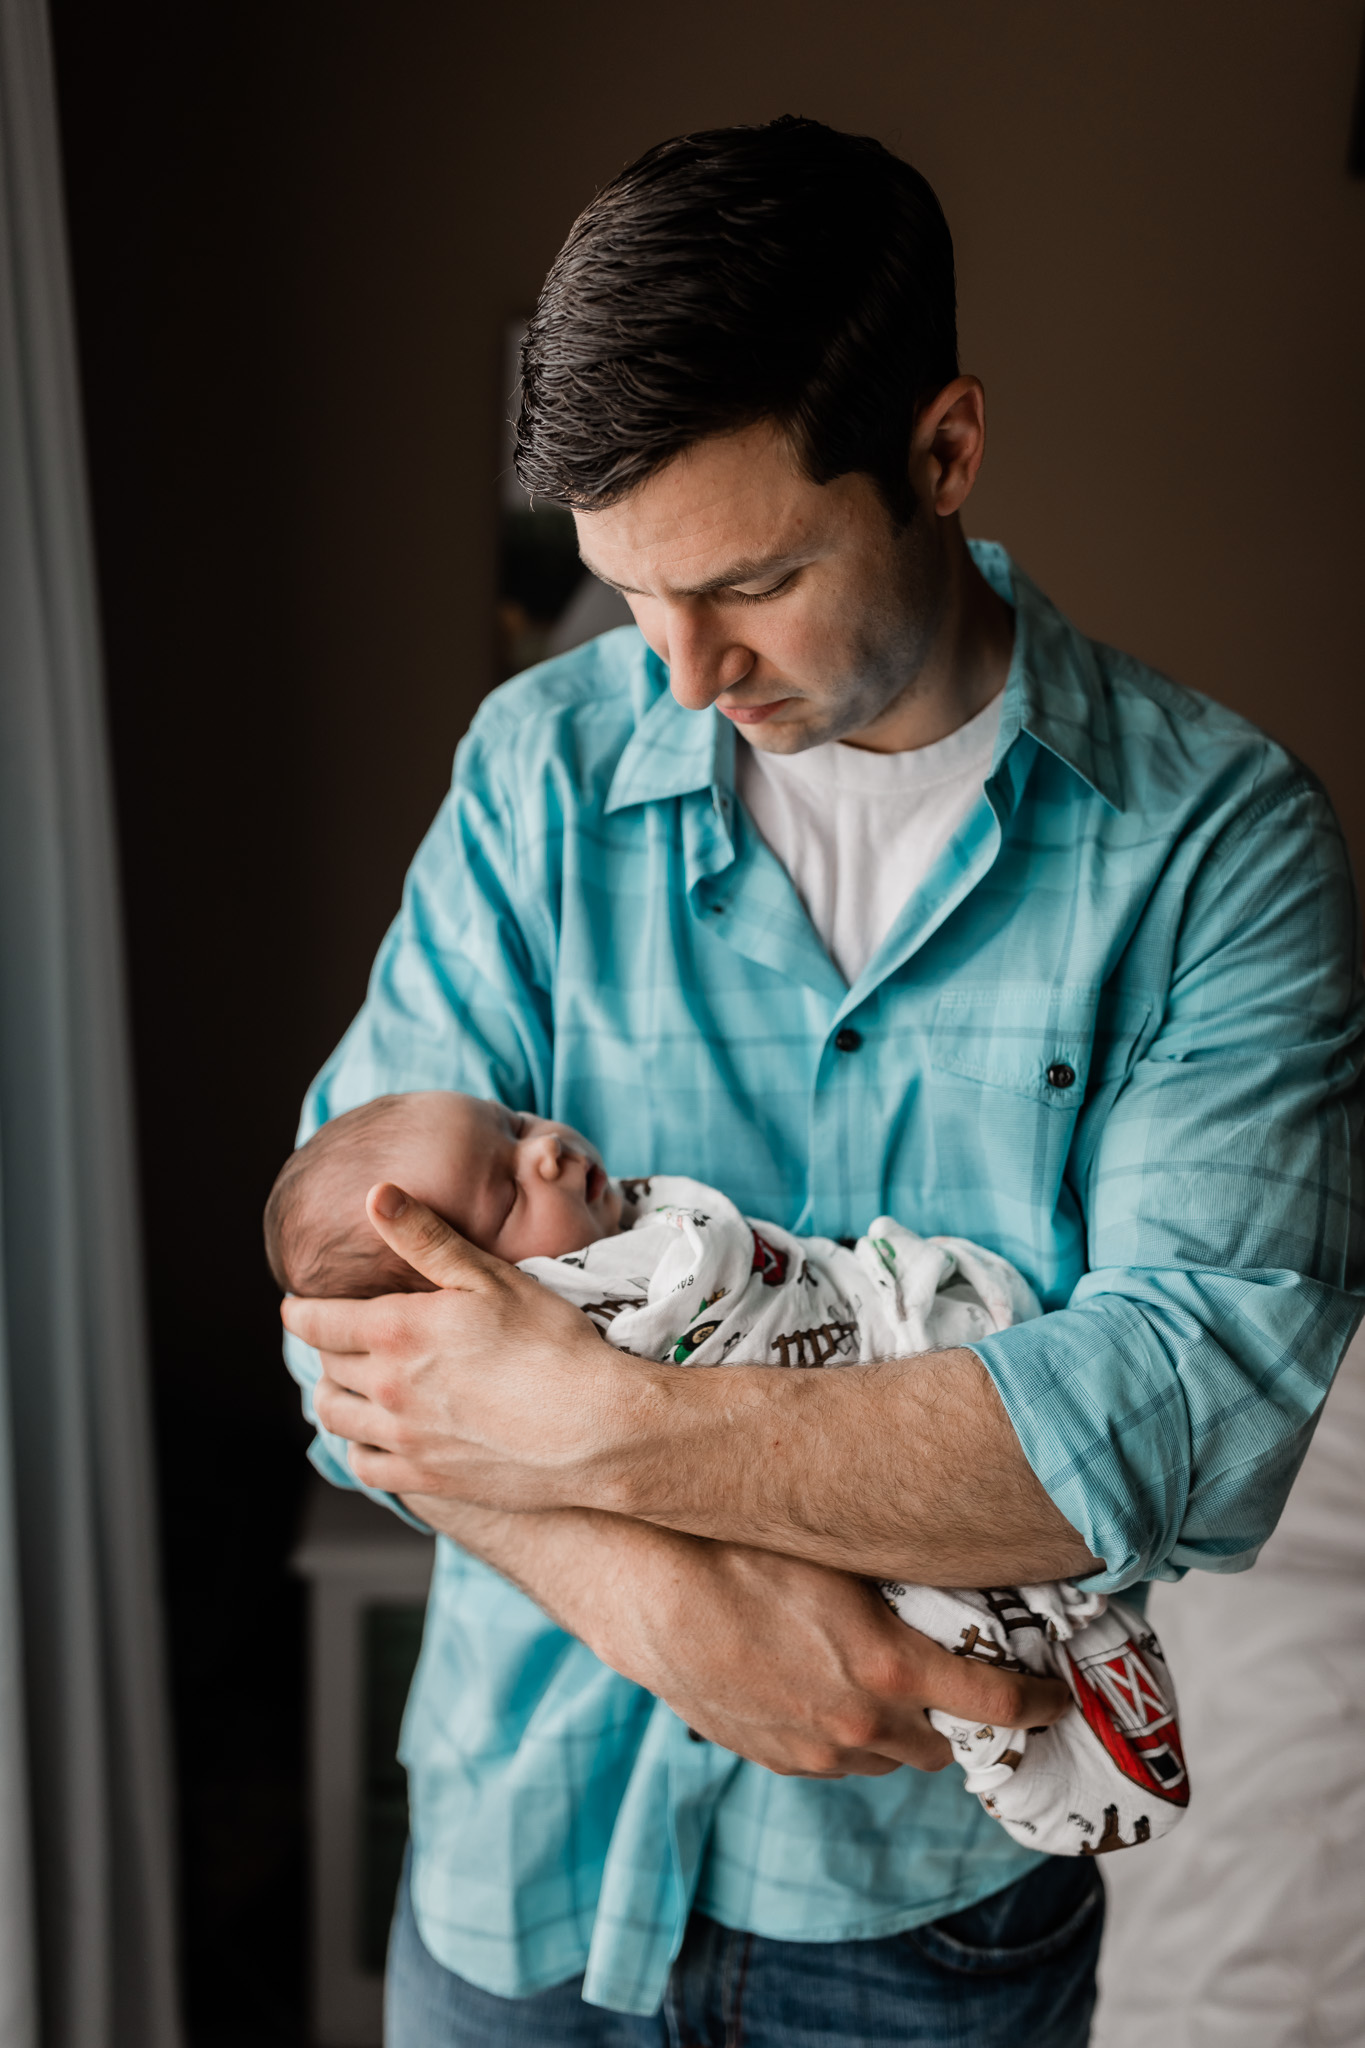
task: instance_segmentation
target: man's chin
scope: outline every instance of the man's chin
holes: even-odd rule
[[[807,718],[794,718],[789,721],[772,720],[757,726],[737,726],[736,730],[756,752],[781,756],[796,754],[826,742],[832,735],[826,724]]]

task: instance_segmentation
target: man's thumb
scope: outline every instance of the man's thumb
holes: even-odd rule
[[[486,1255],[457,1232],[443,1217],[393,1183],[384,1182],[370,1188],[366,1203],[367,1213],[376,1232],[401,1258],[439,1289],[468,1286],[472,1272],[486,1269]]]

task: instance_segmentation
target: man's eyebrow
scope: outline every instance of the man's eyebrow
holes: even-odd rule
[[[697,585],[673,588],[668,594],[681,597],[710,595],[737,585],[769,577],[778,578],[808,564],[813,557],[803,550],[782,555],[754,558],[729,565],[724,572]],[[595,565],[580,550],[580,560],[587,571],[608,587],[623,595],[648,595],[636,587],[618,583]]]

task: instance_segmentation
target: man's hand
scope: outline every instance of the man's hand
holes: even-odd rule
[[[950,1760],[949,1747],[924,1718],[930,1705],[1003,1726],[1037,1726],[1058,1719],[1070,1702],[1064,1685],[954,1656],[898,1620],[870,1586],[841,1572],[741,1546],[718,1544],[588,1511],[509,1515],[411,1496],[410,1507],[518,1583],[565,1628],[587,1643],[603,1661],[665,1700],[688,1726],[725,1748],[780,1774],[825,1777],[885,1774],[903,1764],[934,1772]]]
[[[433,1495],[511,1510],[585,1504],[592,1497],[594,1452],[602,1441],[615,1446],[627,1424],[604,1427],[603,1409],[644,1392],[637,1365],[606,1344],[586,1316],[524,1273],[471,1244],[430,1209],[387,1183],[372,1189],[367,1206],[376,1230],[438,1290],[360,1300],[289,1298],[280,1311],[287,1329],[320,1351],[325,1375],[314,1390],[315,1409],[322,1426],[352,1441],[351,1466],[363,1483],[392,1493]]]

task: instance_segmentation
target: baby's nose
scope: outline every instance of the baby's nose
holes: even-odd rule
[[[540,1142],[540,1155],[538,1161],[538,1169],[542,1177],[552,1180],[559,1178],[561,1157],[564,1150],[563,1142],[556,1134],[545,1134]]]

